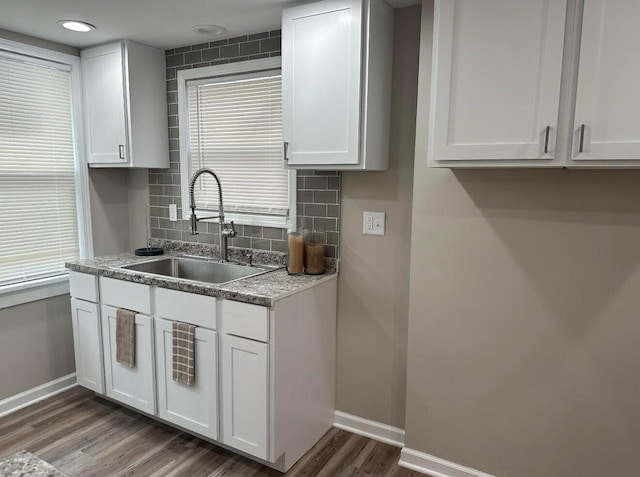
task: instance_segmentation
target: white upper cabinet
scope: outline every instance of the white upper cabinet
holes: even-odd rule
[[[566,10],[566,0],[529,0],[522,2],[499,0],[438,0],[435,4],[435,18],[428,160],[429,166],[444,167],[558,166],[560,161],[556,149]]]
[[[576,102],[572,147],[572,166],[594,167],[639,167],[640,161],[640,66],[637,48],[640,43],[640,30],[638,23],[640,16],[640,2],[627,0],[585,0],[582,26]]]
[[[122,163],[126,161],[126,152],[127,138],[125,116],[125,107],[123,72],[123,49],[121,44],[104,46],[83,51],[84,85],[86,109],[86,115],[90,119],[87,124],[89,153],[88,162],[93,163]]]
[[[382,0],[324,0],[283,9],[282,40],[283,138],[285,163],[288,167],[303,169],[363,169],[382,170],[388,168],[388,155],[393,29],[393,10]]]
[[[169,167],[166,104],[165,62],[164,51],[129,41],[122,41],[86,49],[81,51],[87,143],[87,162],[94,167],[165,168]]]
[[[568,2],[564,0],[530,0],[523,2],[508,0],[435,0],[434,38],[429,124],[428,139],[428,166],[433,167],[519,167],[640,168],[640,70],[640,63],[632,45],[640,45],[640,29],[636,26],[640,13],[638,1],[586,0]]]

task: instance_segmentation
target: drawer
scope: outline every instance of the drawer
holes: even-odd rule
[[[216,298],[202,295],[161,288],[156,288],[156,315],[170,320],[179,321],[192,324],[202,328],[216,329]]]
[[[268,342],[269,338],[269,308],[235,301],[223,300],[221,309],[222,319],[222,329],[224,333],[247,338],[259,341]]]
[[[94,275],[70,271],[69,275],[70,293],[72,297],[96,303],[99,301],[98,294],[98,277]]]
[[[100,277],[100,287],[101,303],[118,308],[123,308],[142,313],[151,314],[151,286],[104,277]]]

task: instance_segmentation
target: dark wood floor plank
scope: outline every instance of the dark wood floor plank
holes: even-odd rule
[[[94,443],[109,435],[109,432],[121,423],[124,423],[124,417],[111,413],[105,415],[93,422],[91,426],[81,430],[47,446],[39,450],[39,455],[45,460],[55,465],[55,462],[62,459],[69,454],[89,447]]]
[[[65,392],[49,399],[22,409],[0,419],[0,435],[10,432],[16,428],[23,427],[25,422],[34,423],[65,410],[70,409],[78,405],[79,403],[91,398],[88,392],[78,393],[72,393],[67,401]],[[68,392],[75,390],[74,388]]]
[[[329,434],[329,439],[323,442],[321,446],[317,445],[307,454],[311,454],[311,458],[302,466],[297,465],[290,469],[290,473],[292,477],[309,477],[316,476],[324,466],[328,460],[330,460],[340,447],[344,446],[350,434],[343,431],[332,429]]]
[[[96,420],[96,414],[92,412],[86,413],[77,413],[73,415],[69,415],[65,421],[61,421],[55,426],[45,427],[41,427],[37,429],[32,428],[31,432],[19,439],[14,439],[0,445],[0,454],[5,455],[9,455],[24,449],[27,445],[30,452],[35,454],[43,447],[62,438],[89,426]]]
[[[200,447],[193,448],[191,452],[179,456],[172,465],[166,467],[155,474],[156,476],[177,477],[184,475],[189,475],[187,472],[188,467],[195,461],[214,458],[218,462],[216,466],[211,466],[211,472],[220,467],[227,461],[236,457],[232,455],[217,454],[211,447],[210,445],[203,445]]]
[[[23,409],[0,419],[0,458],[24,449],[49,462],[72,477],[122,476],[141,477],[285,477],[416,477],[417,473],[398,467],[399,449],[334,428],[328,431],[312,449],[285,475],[251,460],[101,398],[79,386],[51,398]]]
[[[344,445],[335,452],[331,457],[325,461],[324,465],[317,474],[318,477],[333,477],[342,472],[345,468],[349,466],[358,455],[366,446],[368,439],[358,435],[347,433],[344,431],[348,436],[348,438]]]
[[[389,469],[395,467],[398,457],[398,449],[386,444],[379,442],[377,442],[369,457],[359,468],[364,471],[379,475],[384,475],[388,473]]]
[[[95,465],[95,460],[92,456],[85,454],[81,451],[77,451],[66,456],[62,459],[50,463],[63,472],[70,476],[77,476],[81,474],[83,470],[93,468]]]
[[[352,464],[354,468],[359,468],[363,466],[370,459],[371,455],[375,450],[378,443],[377,441],[371,440],[369,439],[366,445],[362,451],[358,455]]]

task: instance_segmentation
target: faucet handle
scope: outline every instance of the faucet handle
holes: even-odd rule
[[[194,209],[192,209],[192,212],[190,216],[190,235],[197,235],[198,233],[197,226],[197,222],[198,220]]]
[[[234,221],[230,221],[231,231],[229,234],[231,237],[235,237],[237,234],[234,225]]]

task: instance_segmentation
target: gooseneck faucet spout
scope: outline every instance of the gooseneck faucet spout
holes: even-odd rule
[[[189,188],[190,210],[191,208],[190,223],[190,231],[191,235],[198,235],[197,224],[199,220],[217,218],[219,222],[220,252],[220,262],[228,262],[228,238],[236,236],[233,220],[228,225],[224,219],[224,212],[222,186],[216,173],[208,168],[201,168],[194,173],[190,181]],[[218,208],[218,216],[198,218],[196,215],[196,207],[194,195],[195,184],[198,178],[205,173],[212,175],[216,181],[218,188],[219,201]]]

